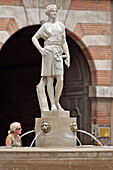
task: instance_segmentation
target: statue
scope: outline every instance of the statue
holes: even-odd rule
[[[68,47],[66,40],[65,33],[65,28],[64,24],[58,21],[56,21],[57,7],[55,4],[52,4],[48,6],[47,5],[46,14],[48,17],[48,21],[44,23],[32,38],[32,41],[41,54],[42,56],[42,66],[41,75],[42,77],[39,84],[38,84],[36,88],[40,106],[41,111],[47,111],[49,110],[48,106],[47,97],[45,93],[45,86],[47,86],[47,90],[51,105],[51,111],[58,110],[63,110],[63,109],[60,104],[59,101],[63,87],[63,70],[64,72],[63,65],[63,58],[65,58],[65,60],[64,61],[68,68],[70,65],[70,57]],[[44,47],[41,46],[38,40],[39,38],[43,38],[44,40]],[[53,87],[54,78],[56,78],[55,93],[54,90],[54,85]]]

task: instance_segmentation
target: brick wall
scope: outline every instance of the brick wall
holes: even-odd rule
[[[15,33],[15,32],[19,30],[18,26],[14,18],[0,18],[0,31],[7,31],[10,36]],[[2,48],[3,44],[4,43],[0,42],[0,50]]]
[[[9,5],[18,6],[22,6],[23,5],[23,1],[21,0],[0,0],[0,5]]]
[[[102,143],[106,145],[110,145],[111,144],[111,140],[110,137],[105,138],[99,138],[99,134],[98,128],[101,127],[109,127],[110,129],[111,125],[111,107],[112,101],[111,99],[105,100],[107,99],[103,99],[99,98],[101,99],[93,99],[92,106],[92,124],[96,125],[97,129],[96,127],[96,132],[95,132],[97,136],[96,136]]]
[[[111,35],[111,24],[107,24],[103,23],[101,24],[97,22],[98,23],[77,23],[73,31],[73,35],[71,32],[71,37],[74,37],[74,33],[76,35],[73,39],[80,44],[83,51],[86,57],[88,62],[91,64],[90,69],[91,69],[92,85],[95,86],[110,86],[111,84],[111,77],[112,71],[109,66],[109,69],[98,69],[94,63],[100,63],[103,61],[107,62],[112,60],[111,59],[111,46],[109,45],[99,45],[101,44],[95,45],[91,45],[85,46],[84,41],[84,37],[89,37],[87,36],[93,35],[92,37],[100,35],[107,36]],[[104,126],[110,127],[111,123],[111,100],[106,98],[100,99],[102,98],[98,99],[92,100],[92,124],[96,124],[99,127],[106,127]],[[82,10],[95,11],[106,11],[110,12],[111,10],[111,5],[109,0],[100,0],[102,1],[97,0],[93,1],[81,0],[73,0],[71,6],[71,10],[77,10],[84,11]],[[104,144],[109,145],[110,145],[110,138],[99,138],[100,141]],[[98,137],[97,133],[96,135],[97,139]]]
[[[100,124],[100,125],[104,124],[109,125],[111,120],[110,118],[111,116],[111,100],[106,101],[105,99],[95,99],[94,101],[93,99],[92,109],[93,115],[92,119],[92,123]]]
[[[71,7],[70,6],[71,10],[87,10],[102,11],[106,11],[104,10],[110,11],[111,9],[110,1],[104,0],[99,1],[101,0],[89,0],[91,1],[85,0],[72,0]]]
[[[2,30],[6,31],[11,35],[17,31],[18,30],[19,30],[18,26],[14,18],[0,18],[0,30]]]
[[[84,24],[81,23],[77,24],[74,30],[74,33],[81,39],[86,35],[110,35],[111,33],[111,25],[109,24]],[[100,46],[90,46],[86,49],[85,47],[83,50],[83,51],[85,55],[88,60],[92,60],[92,63],[95,59],[98,60],[110,60],[111,58],[111,47],[109,46],[102,46],[98,45]],[[111,71],[109,71],[91,70],[92,76],[92,84],[99,85],[111,85]],[[89,56],[88,54],[89,52]]]

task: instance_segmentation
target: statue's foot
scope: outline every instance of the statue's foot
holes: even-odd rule
[[[64,111],[65,110],[61,107],[60,103],[57,103],[56,106],[58,110],[60,110]]]
[[[53,111],[57,110],[56,105],[54,103],[51,108],[51,111]]]

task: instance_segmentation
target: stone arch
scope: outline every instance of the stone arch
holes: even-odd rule
[[[0,123],[4,130],[3,130],[2,134],[4,135],[2,140],[2,144],[0,145],[3,145],[7,133],[6,129],[10,128],[9,127],[9,124],[13,121],[17,121],[17,120],[21,122],[23,127],[23,133],[34,128],[34,121],[35,117],[40,117],[39,106],[37,101],[37,97],[35,91],[35,87],[38,83],[40,81],[41,61],[41,57],[39,57],[37,61],[37,55],[40,56],[39,53],[32,43],[31,38],[40,26],[41,25],[34,25],[36,26],[23,27],[25,28],[21,29],[12,35],[6,42],[2,48],[0,52],[0,79],[3,84],[2,83],[0,87],[1,99],[0,111],[1,113],[1,119],[2,123]],[[33,135],[30,136],[30,137],[23,139],[23,144],[26,145],[24,146],[29,145]],[[73,117],[76,112],[77,108],[76,107],[73,111]],[[26,139],[29,142],[25,143]],[[43,44],[42,40],[39,42]],[[86,89],[87,87],[87,83],[85,87]],[[4,123],[5,120],[8,123]],[[86,90],[85,93],[89,92]],[[70,35],[68,37],[72,38]],[[68,35],[68,31],[67,29],[67,33]],[[7,79],[5,78],[7,75]],[[27,121],[25,121],[26,119],[27,117]],[[75,36],[72,37],[75,38]],[[78,99],[81,100],[81,98]],[[88,130],[91,131],[91,129]],[[8,86],[8,91],[7,89]],[[87,131],[87,126],[86,129]]]

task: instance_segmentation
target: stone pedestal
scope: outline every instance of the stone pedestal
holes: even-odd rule
[[[75,135],[77,135],[71,131],[70,126],[73,121],[76,121],[76,118],[70,118],[69,115],[69,111],[43,111],[41,115],[42,118],[36,118],[35,120],[35,124],[36,136],[41,130],[41,125],[43,121],[49,121],[51,126],[51,128],[50,132],[46,133],[45,133],[42,131],[37,138],[35,144],[36,147],[75,147],[76,145],[76,139]]]

